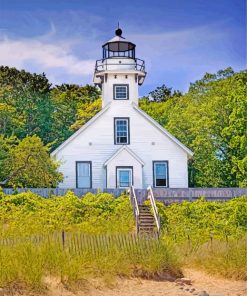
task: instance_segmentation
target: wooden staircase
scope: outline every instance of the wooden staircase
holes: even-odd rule
[[[137,229],[138,234],[143,235],[152,235],[152,236],[157,234],[157,230],[155,222],[155,219],[151,211],[151,207],[147,205],[138,205],[139,207],[139,223],[137,224],[138,230]]]
[[[148,187],[147,192],[148,192],[148,196],[147,196],[150,201],[150,205],[140,204],[138,202],[136,196],[135,190],[133,186],[131,186],[129,190],[131,204],[132,204],[133,211],[136,222],[136,231],[138,235],[142,235],[159,237],[160,227],[160,216],[159,216],[154,197],[153,192],[151,187]]]

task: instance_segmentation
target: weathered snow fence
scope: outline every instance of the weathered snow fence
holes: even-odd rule
[[[247,196],[247,188],[153,188],[154,198],[158,201],[168,204],[176,202],[189,201],[193,201],[203,196],[207,201],[222,201],[245,195]],[[2,189],[4,193],[9,195],[24,192],[30,191],[39,195],[45,198],[48,198],[54,195],[57,196],[63,196],[70,191],[74,192],[78,197],[83,197],[86,193],[91,192],[94,194],[101,192],[111,193],[116,197],[120,196],[123,193],[128,191],[124,189],[87,189],[69,188],[65,189],[59,188],[17,188],[19,189],[8,188]],[[147,199],[147,189],[135,189],[136,197],[140,205]]]
[[[176,202],[189,201],[194,201],[203,196],[207,201],[220,201],[229,200],[233,198],[245,195],[247,196],[247,188],[180,188],[165,188],[159,189],[154,187],[153,190],[154,198],[158,201],[168,204]]]

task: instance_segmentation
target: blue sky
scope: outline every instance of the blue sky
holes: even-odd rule
[[[0,64],[15,67],[29,71],[39,73],[45,72],[50,81],[55,84],[68,83],[76,83],[81,84],[92,83],[92,78],[95,60],[102,58],[101,45],[107,40],[112,38],[118,21],[123,30],[123,36],[137,45],[137,57],[145,60],[148,74],[145,82],[140,90],[140,94],[144,95],[164,83],[168,86],[183,91],[188,89],[189,83],[201,78],[205,72],[213,72],[230,66],[238,71],[246,68],[246,0],[240,0],[151,0],[127,0],[123,1],[91,0],[0,0]]]

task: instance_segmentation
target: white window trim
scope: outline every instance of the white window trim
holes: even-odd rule
[[[114,126],[115,124],[114,133],[114,141],[115,145],[127,145],[131,144],[128,142],[130,142],[129,133],[129,118],[114,118]],[[126,121],[127,123],[127,131],[126,129],[127,135],[127,142],[125,143],[121,143],[117,141],[117,122],[120,121]]]
[[[126,171],[130,172],[130,186],[133,185],[133,168],[128,167],[124,168],[126,167],[117,167],[117,188],[128,188],[129,186],[126,187],[120,186],[120,181],[119,177],[120,171]]]
[[[153,161],[153,168],[154,184],[154,188],[168,188],[169,181],[168,178],[169,178],[168,171],[168,161]],[[161,163],[165,163],[166,165],[166,186],[158,186],[156,183],[156,164],[160,164]]]
[[[114,98],[112,99],[117,100],[128,100],[129,98],[129,85],[127,84],[114,84],[113,87],[113,92]],[[117,98],[117,87],[125,87],[126,89],[126,97],[124,98]]]

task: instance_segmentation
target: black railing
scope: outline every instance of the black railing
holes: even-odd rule
[[[120,66],[118,67],[125,66],[134,66],[133,70],[144,72],[145,74],[145,63],[143,60],[136,58],[132,60],[135,62],[133,63],[132,63],[126,61],[126,63],[122,58],[121,63],[113,63],[111,59],[105,59],[97,60],[95,66],[95,72],[99,72],[109,70],[111,70],[111,66]]]

